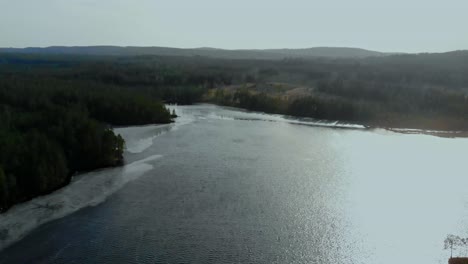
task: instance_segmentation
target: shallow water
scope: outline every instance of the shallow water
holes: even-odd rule
[[[49,197],[73,204],[82,200],[71,214],[40,226],[12,246],[0,252],[0,263],[300,263],[446,263],[450,252],[443,249],[443,241],[449,233],[468,238],[468,175],[465,164],[468,140],[440,138],[426,135],[406,135],[379,130],[369,131],[349,124],[332,124],[357,129],[342,129],[322,127],[333,125],[224,108],[208,105],[175,107],[180,117],[177,124],[159,127],[122,128],[117,130],[127,139],[127,166],[117,171],[113,169],[80,176],[78,187],[71,185]],[[13,208],[9,221],[33,227],[41,216],[26,205]],[[28,211],[28,217],[14,218],[16,211]],[[453,255],[467,255],[467,249],[459,249]]]

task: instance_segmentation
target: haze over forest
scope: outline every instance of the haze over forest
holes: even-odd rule
[[[336,58],[364,58],[368,57],[392,55],[394,53],[386,53],[367,50],[356,48],[344,48],[322,47],[299,49],[276,49],[256,50],[252,49],[238,50],[231,50],[212,48],[181,49],[177,48],[161,47],[129,47],[107,46],[71,47],[59,47],[35,48],[34,47],[21,49],[15,48],[0,48],[0,52],[10,53],[57,54],[80,55],[97,55],[130,56],[147,55],[170,56],[203,56],[216,58],[237,59],[262,59],[266,60],[270,59],[275,60],[289,58],[299,58],[308,59],[321,57]]]

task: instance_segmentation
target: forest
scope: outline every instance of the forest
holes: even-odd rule
[[[336,120],[366,125],[372,127],[397,128],[410,128],[436,130],[468,130],[468,52],[455,52],[444,54],[398,55],[386,57],[359,59],[346,59],[286,60],[252,68],[244,74],[244,81],[214,89],[208,93],[207,100],[219,104],[239,107],[259,111],[335,121]]]
[[[226,59],[195,56],[102,56],[0,53],[0,212],[6,210],[14,204],[50,192],[67,184],[74,174],[104,167],[122,165],[125,140],[111,131],[113,126],[139,125],[171,122],[171,116],[164,103],[189,104],[207,102],[259,111],[328,120],[336,120],[378,127],[395,127],[446,130],[468,130],[468,53],[462,51],[439,54],[398,55],[380,57],[341,59],[326,58],[269,60]]]
[[[134,93],[113,86],[91,81],[74,81],[57,79],[47,75],[38,75],[30,76],[16,73],[2,75],[0,81],[0,212],[6,210],[13,204],[30,199],[36,196],[48,193],[67,184],[74,174],[104,167],[123,165],[124,139],[112,131],[112,126],[136,125],[171,122],[170,114],[160,100],[146,97],[142,94]]]

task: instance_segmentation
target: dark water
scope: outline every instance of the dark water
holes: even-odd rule
[[[466,163],[467,139],[446,139],[423,135],[404,135],[381,131],[369,131],[316,127],[275,116],[242,112],[206,105],[177,108],[179,123],[162,131],[153,127],[119,129],[128,140],[127,162],[132,163],[156,155],[163,155],[158,159],[148,159],[149,169],[94,207],[87,207],[67,216],[40,226],[23,239],[0,253],[0,263],[370,263],[446,263],[449,252],[443,250],[443,240],[450,233],[468,237],[468,200]],[[104,177],[108,170],[86,177]],[[126,170],[118,172],[125,178],[133,172]],[[455,254],[465,254],[463,248]]]

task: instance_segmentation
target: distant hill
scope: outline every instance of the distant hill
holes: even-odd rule
[[[319,57],[342,58],[355,58],[378,57],[387,55],[391,55],[393,53],[386,53],[374,51],[367,50],[358,48],[336,47],[313,47],[315,48],[297,49],[277,49],[263,50],[266,52],[277,54],[288,57]]]
[[[75,47],[53,46],[52,47],[40,48],[31,47],[22,49],[14,48],[0,48],[1,53],[45,54],[61,54],[90,55],[131,56],[142,55],[177,56],[201,56],[217,58],[234,59],[261,59],[274,60],[288,58],[315,58],[319,57],[336,58],[356,58],[379,57],[389,55],[392,53],[385,53],[356,48],[328,47],[319,47],[303,49],[273,49],[257,50],[253,49],[237,50],[230,50],[211,48],[207,47],[191,49],[186,49],[162,47],[130,47],[108,46],[89,46]]]

